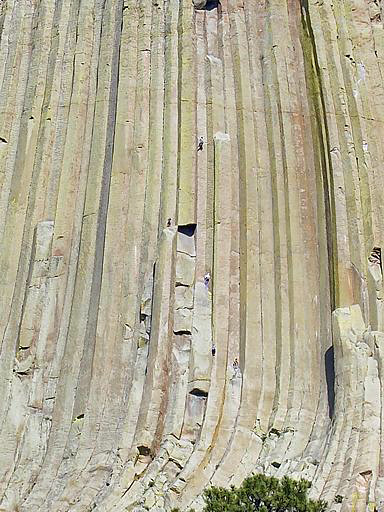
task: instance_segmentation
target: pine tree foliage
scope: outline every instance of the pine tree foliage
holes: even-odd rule
[[[256,474],[245,479],[240,487],[237,488],[233,486],[229,489],[218,487],[212,487],[204,491],[204,497],[205,503],[204,512],[324,512],[326,509],[326,502],[318,500],[316,501],[308,498],[307,493],[310,486],[309,482],[305,480],[294,480],[288,477],[284,477],[279,479],[261,474]],[[171,512],[179,512],[176,508]]]

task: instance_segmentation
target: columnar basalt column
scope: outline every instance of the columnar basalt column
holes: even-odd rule
[[[236,486],[252,471],[311,480],[310,496],[327,500],[330,510],[355,512],[384,507],[383,304],[384,190],[383,84],[384,38],[381,1],[361,0],[129,0],[45,1],[0,0],[0,442],[0,512],[170,511],[173,507],[203,509],[202,491],[209,485]]]

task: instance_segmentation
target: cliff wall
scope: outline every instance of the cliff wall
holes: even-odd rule
[[[239,484],[251,471],[311,479],[311,495],[327,500],[331,510],[357,512],[384,505],[384,334],[382,252],[384,241],[384,38],[381,0],[200,0],[167,0],[0,0],[0,510],[5,512],[168,511],[174,506],[202,508],[201,493],[205,486]]]

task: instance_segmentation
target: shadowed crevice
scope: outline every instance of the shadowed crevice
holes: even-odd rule
[[[151,452],[150,448],[146,446],[142,445],[138,446],[137,445],[137,449],[139,453],[139,455],[145,456],[149,456]]]
[[[174,334],[177,335],[191,335],[191,331],[189,330],[177,330],[179,331],[174,331]]]
[[[190,237],[194,236],[196,229],[197,224],[188,224],[184,225],[179,225],[178,228],[178,232]]]
[[[198,388],[193,388],[190,392],[191,395],[194,396],[201,398],[207,398],[208,396],[208,392],[205,391]]]
[[[205,7],[205,10],[210,11],[216,9],[220,7],[220,2],[217,0],[208,0]]]
[[[324,357],[325,365],[325,369],[327,389],[329,416],[332,419],[334,415],[335,401],[335,379],[334,356],[334,349],[332,345],[326,352]]]

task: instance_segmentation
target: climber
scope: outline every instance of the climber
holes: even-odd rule
[[[171,225],[171,218],[168,218],[167,223],[167,227],[170,227]]]
[[[233,362],[233,365],[232,365],[235,372],[236,375],[239,369],[240,369],[238,360],[236,357]]]
[[[208,271],[204,276],[204,284],[207,289],[208,289],[209,284],[210,280],[210,274]]]
[[[202,136],[199,138],[197,151],[202,151],[203,149],[204,142],[204,138]]]
[[[212,350],[211,348],[212,354],[212,356],[215,356],[216,352],[216,345],[214,344],[212,344]]]

